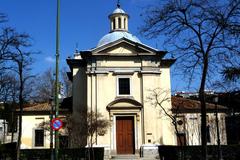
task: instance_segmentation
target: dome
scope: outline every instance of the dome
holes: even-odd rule
[[[120,8],[116,8],[113,12],[112,14],[123,13],[121,14],[126,14],[125,11]]]
[[[102,37],[98,43],[97,47],[99,47],[115,41],[122,38],[125,38],[138,43],[141,43],[141,41],[135,36],[127,32],[119,31],[114,31],[116,32],[112,32]]]

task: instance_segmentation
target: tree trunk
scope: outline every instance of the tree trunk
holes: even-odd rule
[[[201,105],[201,137],[202,149],[201,147],[202,155],[202,160],[206,160],[207,158],[207,145],[206,128],[206,108],[205,95],[204,90],[205,92],[205,85],[207,73],[208,67],[208,57],[207,54],[204,58],[203,70],[202,75],[200,87],[199,92],[199,98]]]
[[[13,111],[13,109],[15,106],[15,100],[14,100],[11,107],[11,143],[13,143],[14,137],[14,130],[16,126],[15,125],[15,118],[16,114],[14,114],[15,110],[15,108]]]
[[[20,158],[20,149],[21,143],[22,129],[22,109],[20,109],[19,119],[18,123],[19,121],[18,125],[19,127],[18,134],[17,149],[17,160],[21,159]]]
[[[20,148],[21,144],[22,130],[22,122],[23,106],[23,77],[22,72],[23,74],[22,69],[22,64],[19,64],[19,77],[20,83],[19,98],[19,109],[20,109],[18,125],[19,127],[18,134],[17,149],[17,160],[21,159],[20,158]]]
[[[4,107],[3,118],[3,136],[2,143],[4,144],[5,143],[6,133],[6,119],[8,116],[8,114],[6,112],[6,107],[8,107],[6,104],[7,99],[5,95],[4,103]]]
[[[215,108],[215,119],[216,125],[217,139],[217,144],[218,148],[217,146],[218,156],[218,160],[222,160],[221,145],[220,135],[219,130],[219,125],[218,114],[218,110],[217,103],[216,101]]]
[[[6,120],[4,118],[3,123],[4,128],[3,131],[4,129],[3,134],[3,145],[5,143],[6,133]]]
[[[180,150],[180,160],[184,160],[185,158],[185,152],[183,147],[184,145],[180,136],[178,131],[177,124],[177,120],[175,120],[174,126],[176,133],[178,141],[179,139],[181,149]]]
[[[202,150],[202,160],[206,160],[207,154],[207,145],[206,130],[206,107],[204,94],[204,90],[202,91],[201,92],[201,88],[199,92],[199,97],[201,105],[201,134]]]

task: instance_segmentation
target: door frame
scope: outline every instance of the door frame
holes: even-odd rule
[[[115,154],[117,154],[117,130],[116,125],[117,121],[117,117],[133,117],[133,154],[137,153],[136,152],[136,146],[138,146],[138,135],[137,137],[138,133],[137,135],[138,127],[138,125],[136,121],[136,114],[116,114],[112,116],[114,117],[113,118],[114,124],[112,130],[113,128],[112,132],[113,130],[112,135],[113,149],[115,150]]]

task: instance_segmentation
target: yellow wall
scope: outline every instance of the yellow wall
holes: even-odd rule
[[[41,148],[49,148],[50,146],[50,135],[48,131],[45,131],[44,142],[44,146],[42,147],[35,147],[34,142],[34,135],[35,137],[34,131],[39,128],[39,124],[44,121],[46,122],[49,121],[49,116],[32,116],[28,115],[30,116],[23,116],[22,119],[22,142],[21,147],[22,149]]]
[[[116,130],[115,126],[116,122],[116,116],[127,115],[133,116],[135,121],[135,145],[136,149],[139,149],[141,145],[149,143],[154,144],[161,144],[172,145],[176,144],[176,141],[173,127],[170,120],[166,116],[162,116],[159,111],[152,104],[148,102],[148,98],[151,94],[151,90],[159,88],[164,92],[166,96],[161,95],[159,98],[161,100],[167,97],[169,99],[163,103],[166,110],[170,112],[171,105],[170,96],[171,98],[170,77],[170,68],[160,68],[160,62],[148,57],[142,58],[138,56],[128,56],[136,53],[132,48],[127,49],[125,45],[117,47],[112,47],[115,49],[107,49],[109,55],[120,53],[127,56],[125,57],[110,57],[98,58],[92,65],[98,65],[92,68],[91,63],[87,65],[88,69],[80,68],[73,69],[73,104],[75,112],[85,105],[89,110],[103,114],[106,119],[110,120],[111,124],[107,133],[103,136],[97,136],[97,145],[110,147],[113,152],[116,150]],[[112,110],[109,112],[106,108],[110,103],[116,99],[122,97],[117,95],[117,78],[122,76],[131,78],[131,95],[127,98],[132,98],[143,105],[143,109],[116,110]],[[114,106],[131,106],[131,104],[123,104],[119,103]],[[84,86],[87,87],[85,93],[84,90]],[[141,72],[141,70],[148,71],[146,72]]]

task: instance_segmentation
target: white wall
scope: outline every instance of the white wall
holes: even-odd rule
[[[199,113],[187,113],[189,114],[184,114],[185,118],[186,136],[187,141],[187,145],[201,145],[201,114]],[[217,145],[217,133],[216,122],[216,118],[214,113],[208,113],[208,118],[209,116],[207,123],[210,127],[209,134],[210,132],[210,142],[206,143],[209,145]],[[226,133],[225,118],[226,114],[224,113],[218,113],[219,127],[220,138],[221,144],[227,144]]]

